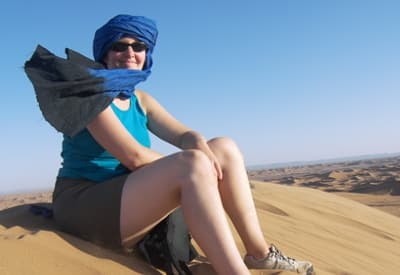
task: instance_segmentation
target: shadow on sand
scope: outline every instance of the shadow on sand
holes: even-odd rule
[[[18,226],[34,234],[40,231],[49,231],[55,233],[69,244],[82,251],[95,257],[111,260],[127,267],[134,273],[143,274],[163,274],[163,273],[147,264],[140,256],[137,251],[129,252],[125,252],[121,250],[115,250],[97,245],[61,231],[53,219],[38,215],[34,215],[30,210],[31,204],[24,204],[8,208],[0,211],[0,226],[6,227],[6,229]],[[215,274],[211,266],[204,257],[198,257],[190,266],[190,268],[194,274]],[[51,208],[51,203],[38,203],[34,205],[44,206],[50,208]]]

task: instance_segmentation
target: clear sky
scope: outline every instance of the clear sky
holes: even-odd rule
[[[149,92],[180,120],[210,138],[216,136],[231,136],[242,149],[247,165],[323,159],[369,154],[400,152],[400,131],[399,127],[400,109],[400,1],[338,0],[334,1],[306,0],[191,1],[177,0],[160,1],[144,0],[94,1],[15,0],[0,2],[1,41],[0,45],[2,94],[3,102],[0,109],[1,131],[1,169],[0,192],[16,191],[52,187],[61,160],[59,156],[61,137],[42,117],[32,87],[23,70],[23,64],[32,54],[38,43],[64,58],[64,47],[70,48],[92,57],[92,39],[96,29],[116,14],[144,15],[156,20],[159,30],[159,39],[155,50],[152,76],[137,87]],[[154,149],[169,154],[175,150],[154,140]]]

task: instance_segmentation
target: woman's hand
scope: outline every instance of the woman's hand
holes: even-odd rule
[[[217,159],[211,150],[209,149],[210,153],[211,151],[211,156],[209,156],[209,157],[211,161],[213,166],[214,166],[216,175],[218,180],[222,180],[223,176],[222,169]],[[208,145],[207,146],[208,148]]]
[[[180,144],[182,149],[196,149],[201,151],[206,154],[206,155],[209,159],[214,169],[215,174],[218,180],[222,180],[223,176],[222,169],[220,165],[218,160],[208,145],[207,142],[203,136],[196,132],[192,131],[186,131],[181,137]]]

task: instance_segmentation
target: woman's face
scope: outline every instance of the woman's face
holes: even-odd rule
[[[145,62],[146,56],[146,49],[145,44],[133,38],[129,37],[124,37],[119,40],[112,45],[105,56],[103,60],[106,65],[108,69],[123,68],[127,69],[142,70]]]

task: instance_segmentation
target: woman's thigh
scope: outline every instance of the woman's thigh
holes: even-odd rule
[[[126,181],[122,191],[121,204],[121,235],[124,246],[129,246],[137,242],[142,237],[152,228],[181,204],[181,192],[184,185],[189,183],[192,171],[195,170],[194,166],[205,166],[206,170],[211,171],[211,165],[205,154],[196,150],[184,151],[165,157],[145,166],[130,174]]]

